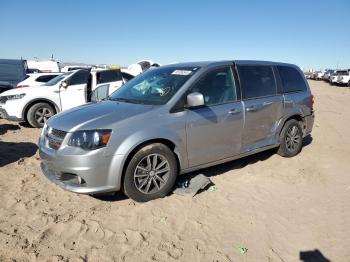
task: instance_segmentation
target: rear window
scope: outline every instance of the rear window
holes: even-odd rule
[[[120,70],[109,70],[105,71],[102,71],[97,73],[97,84],[99,84],[111,82],[118,81],[122,80],[122,78]]]
[[[39,76],[38,79],[37,77],[35,81],[45,83],[56,77],[58,75],[42,75],[44,76]]]
[[[276,85],[273,72],[272,67],[268,66],[252,66],[238,66],[239,75],[242,91],[242,95],[243,99],[248,99],[274,95],[276,94]]]
[[[304,79],[300,73],[294,68],[286,66],[277,66],[278,71],[282,82],[282,88],[284,93],[303,91],[307,89]]]

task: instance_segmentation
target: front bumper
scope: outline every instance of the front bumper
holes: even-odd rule
[[[19,118],[15,116],[10,116],[6,110],[1,106],[3,105],[0,105],[0,118],[6,119],[12,121],[23,121],[23,118]]]
[[[41,168],[42,174],[52,182],[64,189],[72,192],[86,194],[92,194],[116,191],[120,190],[121,173],[122,162],[124,158],[124,155],[120,155],[104,156],[103,149],[91,151],[83,155],[77,155],[69,154],[69,148],[65,148],[57,150],[47,148],[43,145],[39,145],[39,153],[42,161],[41,164]]]

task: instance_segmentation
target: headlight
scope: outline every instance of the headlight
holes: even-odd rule
[[[26,94],[24,93],[22,94],[10,95],[6,96],[6,100],[12,100],[19,99],[23,98]]]
[[[79,147],[85,150],[92,150],[100,148],[106,146],[108,142],[112,132],[112,130],[107,129],[109,130],[93,130],[77,131],[73,133],[69,141],[68,145],[72,146]]]

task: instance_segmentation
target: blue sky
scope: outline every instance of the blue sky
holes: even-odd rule
[[[350,1],[345,0],[331,1],[313,1],[291,0],[280,1],[256,0],[241,1],[225,0],[186,0],[165,1],[159,0],[90,1],[86,0],[67,1],[43,0],[34,1],[0,0],[0,58],[49,58],[52,54],[62,62],[67,61],[127,65],[141,59],[151,59],[162,64],[174,62],[206,60],[239,59],[271,60],[294,63],[306,69],[332,67],[350,68]]]

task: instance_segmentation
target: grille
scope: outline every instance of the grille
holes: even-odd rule
[[[59,138],[64,139],[64,136],[65,138],[67,132],[56,129],[53,129],[52,127],[51,133],[52,135]]]
[[[48,131],[46,137],[47,142],[47,146],[55,150],[59,149],[67,133],[67,132],[51,128],[48,128]]]
[[[0,96],[0,103],[4,103],[2,104],[6,103],[7,99],[7,97],[5,96]]]

